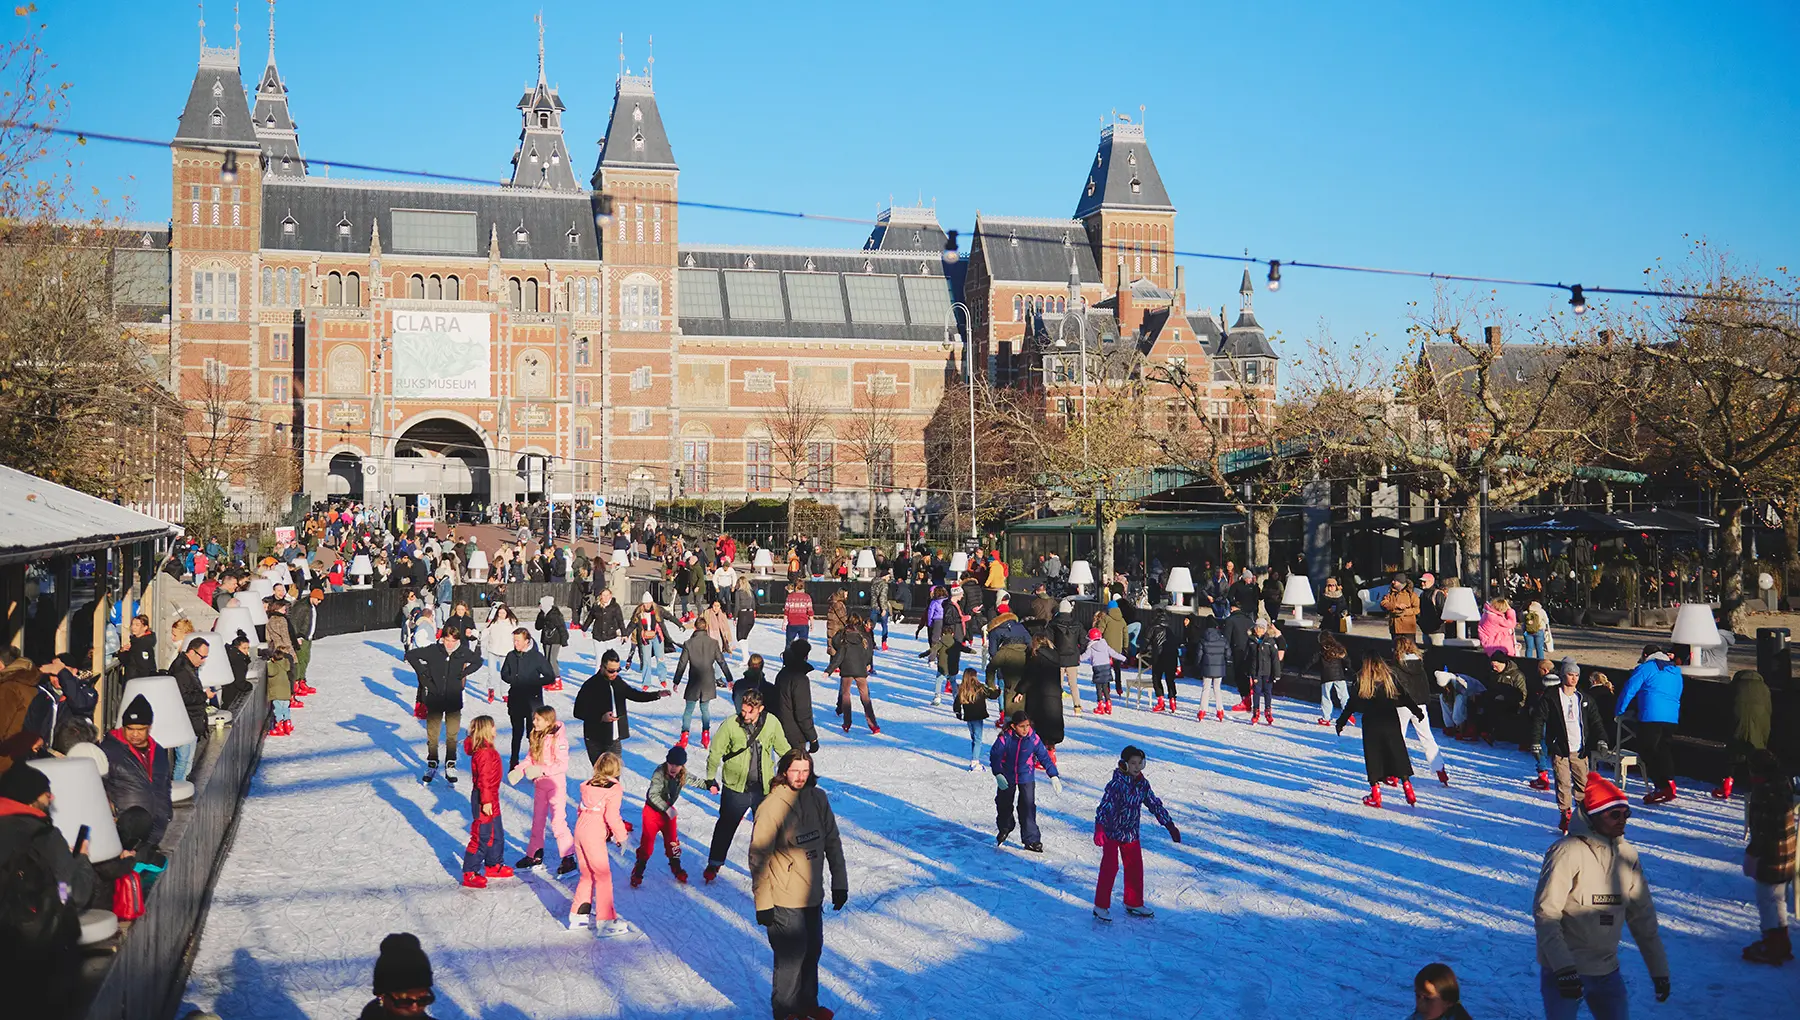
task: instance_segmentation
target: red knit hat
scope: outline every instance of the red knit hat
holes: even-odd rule
[[[1590,774],[1587,780],[1583,801],[1584,812],[1590,817],[1612,808],[1629,804],[1628,798],[1616,785],[1602,777]]]

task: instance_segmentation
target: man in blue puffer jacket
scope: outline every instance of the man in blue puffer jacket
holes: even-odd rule
[[[1616,714],[1622,716],[1635,705],[1638,719],[1637,732],[1643,770],[1653,789],[1642,801],[1647,805],[1664,803],[1676,799],[1677,793],[1674,785],[1672,751],[1669,740],[1679,721],[1683,681],[1681,670],[1659,646],[1650,643],[1644,647],[1640,663],[1628,677],[1616,701]]]
[[[1035,734],[1031,721],[1023,710],[1010,714],[1008,725],[993,744],[990,753],[990,767],[996,778],[997,845],[1003,844],[1014,827],[1015,799],[1017,820],[1024,848],[1035,853],[1043,853],[1043,848],[1035,811],[1035,769],[1041,766],[1049,776],[1057,793],[1061,794],[1062,786],[1055,760],[1040,737]]]

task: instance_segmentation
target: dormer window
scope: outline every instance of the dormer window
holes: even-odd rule
[[[214,108],[211,112],[210,117],[210,124],[213,126],[222,126],[224,117],[222,110],[218,108]]]
[[[1128,150],[1128,165],[1135,167],[1137,164],[1137,160],[1135,154],[1135,150]]]
[[[281,229],[284,236],[292,236],[296,234],[297,230],[297,221],[290,215],[284,217],[281,223]]]
[[[538,126],[541,128],[548,128],[550,125],[550,119],[548,113],[540,112],[538,116]]]
[[[515,231],[515,241],[520,244],[526,244],[529,240],[529,233],[522,221]]]
[[[281,159],[280,164],[281,170],[286,171],[291,170],[292,165],[292,161],[290,156],[284,154]]]
[[[538,163],[539,159],[536,149],[533,147],[528,154],[529,161],[533,163]]]
[[[632,114],[633,122],[642,123],[643,117],[640,104],[634,104]]]
[[[866,274],[873,274],[873,265],[872,260],[865,260],[863,271]]]
[[[816,267],[813,259],[809,255],[804,265],[804,269],[809,272],[814,271]]]
[[[683,264],[687,267],[692,267],[696,264],[691,252],[686,257]]]
[[[550,159],[551,165],[556,165],[560,164],[560,152],[553,149]]]
[[[272,128],[276,124],[272,111],[266,116],[265,125]]]
[[[337,223],[337,230],[338,236],[346,238],[351,236],[352,225],[346,216]]]
[[[750,255],[746,255],[744,263],[744,269],[754,269],[756,265],[754,256]]]
[[[568,244],[572,247],[578,245],[580,237],[578,230],[572,227],[567,235]]]
[[[1130,189],[1133,194],[1141,193],[1141,182],[1135,175],[1130,181]]]
[[[1016,229],[1009,230],[1009,244],[1013,247],[1017,247],[1019,243]]]
[[[633,136],[634,147],[638,149],[644,149],[644,137],[640,131]]]
[[[1092,197],[1095,193],[1096,188],[1094,179],[1090,175],[1090,177],[1087,183],[1086,193],[1088,197]]]

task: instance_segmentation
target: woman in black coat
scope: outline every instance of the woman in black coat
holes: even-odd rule
[[[1023,699],[1022,705],[1008,705],[1008,713],[1020,707],[1025,711],[1038,735],[1046,745],[1053,748],[1065,738],[1062,705],[1061,670],[1053,642],[1047,637],[1034,640],[1025,668],[1020,688]]]
[[[1409,804],[1417,803],[1411,782],[1412,768],[1397,713],[1402,707],[1419,712],[1421,707],[1396,684],[1392,672],[1384,661],[1372,656],[1362,664],[1354,694],[1337,720],[1336,729],[1339,734],[1354,714],[1361,714],[1365,764],[1371,790],[1363,800],[1367,806],[1379,807],[1381,803],[1381,783],[1399,778]]]

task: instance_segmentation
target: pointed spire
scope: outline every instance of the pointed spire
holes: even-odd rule
[[[275,39],[276,35],[275,24],[275,12],[276,0],[267,0],[269,9],[268,28],[268,40],[269,62],[272,67],[275,60]]]
[[[546,87],[544,45],[544,24],[541,9],[535,17],[537,27],[538,43],[537,55],[538,59],[538,83],[540,87]]]
[[[204,9],[204,2],[203,1],[196,4],[200,12],[198,21],[200,45],[200,51],[203,58],[207,49],[206,39]]]
[[[1244,271],[1240,288],[1240,293],[1243,298],[1243,308],[1250,308],[1251,297],[1254,293],[1254,285],[1248,267]]]
[[[233,31],[234,29],[234,42],[233,46],[234,50],[241,50],[241,24],[239,16],[239,4],[234,2],[233,8],[234,16]]]
[[[370,248],[370,254],[372,258],[380,258],[382,252],[379,228],[379,218],[377,217],[372,224],[372,228]]]
[[[646,80],[652,80],[654,59],[653,50],[653,36],[647,36],[647,56],[644,76]]]
[[[268,36],[269,46],[267,63],[255,90],[252,126],[264,156],[267,174],[273,177],[298,178],[306,175],[305,162],[300,153],[296,126],[292,118],[287,97],[287,88],[276,66],[275,35],[275,0],[268,0],[269,14]]]
[[[547,84],[544,42],[544,23],[541,11],[534,18],[538,35],[538,63],[536,84],[523,93],[517,107],[523,113],[521,134],[512,160],[513,168],[511,184],[515,186],[574,191],[579,187],[569,160],[560,120],[565,108],[557,90]]]

